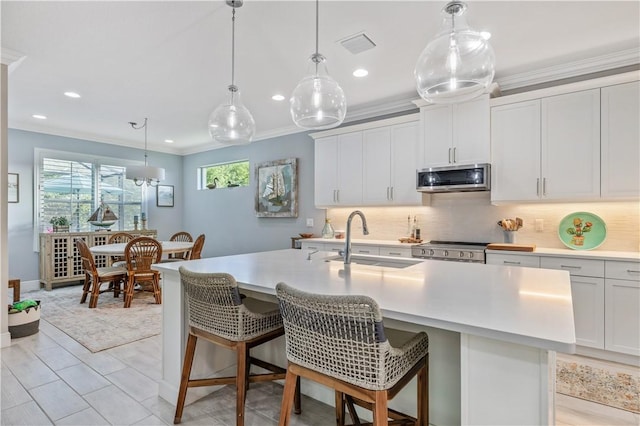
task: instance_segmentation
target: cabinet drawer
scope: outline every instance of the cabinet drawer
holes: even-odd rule
[[[605,261],[605,277],[609,278],[625,280],[640,281],[640,262],[610,261]]]
[[[541,268],[565,270],[570,272],[570,275],[598,277],[604,277],[604,260],[581,259],[561,257],[542,257],[540,266]]]
[[[540,268],[540,257],[538,256],[523,255],[501,254],[487,254],[487,264],[501,265],[506,266],[514,266],[527,267]]]
[[[344,243],[326,243],[324,249],[325,251],[336,252],[336,253],[342,250],[344,250]]]
[[[379,255],[379,248],[378,246],[368,245],[352,245],[352,253],[358,254],[373,255]]]
[[[302,242],[301,245],[301,249],[304,250],[317,250],[321,251],[325,250],[325,245],[321,243],[313,242]]]
[[[379,251],[380,256],[403,257],[409,258],[412,257],[410,248],[387,247],[380,246]]]

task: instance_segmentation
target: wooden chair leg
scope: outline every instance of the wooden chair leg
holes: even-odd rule
[[[345,426],[345,407],[344,394],[339,391],[335,391],[335,395],[336,423],[337,426]]]
[[[89,308],[96,308],[100,291],[100,286],[101,284],[99,280],[95,279],[94,279],[92,284],[93,284],[91,291],[90,301],[89,304]]]
[[[90,285],[90,281],[89,277],[85,275],[85,278],[83,286],[83,295],[82,293],[80,304],[82,304],[86,302],[86,299],[89,291]]]
[[[237,352],[236,390],[236,426],[244,426],[244,411],[246,398],[247,384],[247,348],[245,342],[239,342],[236,350]]]
[[[353,398],[349,395],[343,394],[343,401],[346,402],[346,405],[351,418],[351,419],[353,425],[360,426],[361,424],[360,420],[354,405]]]
[[[286,375],[281,407],[279,423],[279,426],[288,426],[290,421],[291,410],[295,392],[296,384],[298,381],[298,377],[295,373],[294,375],[288,367]]]
[[[154,296],[156,304],[161,304],[161,292],[159,282],[159,276],[160,275],[156,274],[153,279],[153,288]]]
[[[373,408],[373,426],[379,426],[388,425],[388,408],[387,391],[375,391],[375,400]]]
[[[429,359],[428,354],[425,359],[425,364],[422,369],[418,372],[417,387],[418,385],[417,399],[417,418],[419,426],[428,426],[429,422],[429,389],[428,391],[429,384],[428,377]]]
[[[134,285],[135,280],[133,275],[129,277],[128,277],[124,293],[125,294],[124,299],[124,308],[129,308],[131,305],[133,297]]]
[[[174,418],[174,424],[180,424],[182,415],[187,392],[189,379],[196,348],[197,337],[189,333],[186,347],[181,379],[178,397],[176,405],[176,410]]]
[[[294,413],[297,414],[301,414],[301,395],[300,378],[301,377],[297,376],[296,383],[296,389],[294,397]]]

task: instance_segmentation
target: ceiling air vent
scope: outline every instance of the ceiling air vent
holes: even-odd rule
[[[354,55],[370,49],[377,45],[367,36],[363,33],[359,33],[354,35],[350,36],[339,41],[345,49],[346,49]]]

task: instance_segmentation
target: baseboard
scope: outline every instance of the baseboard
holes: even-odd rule
[[[4,332],[6,333],[0,333],[0,348],[3,348],[11,346],[11,336],[9,332]]]
[[[40,281],[38,280],[33,280],[29,281],[21,281],[20,285],[21,297],[23,299],[22,294],[24,293],[36,291],[40,290],[41,286]]]

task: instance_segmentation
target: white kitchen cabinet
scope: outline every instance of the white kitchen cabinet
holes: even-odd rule
[[[477,99],[468,102],[450,105],[430,105],[421,108],[421,118],[424,141],[424,158],[422,168],[443,166],[456,164],[463,165],[490,162],[490,132],[489,128],[490,120],[489,96],[485,95]]]
[[[380,127],[363,131],[363,205],[419,205],[422,201],[421,194],[416,191],[416,172],[420,150],[418,122],[410,122],[396,125]]]
[[[325,206],[360,205],[362,201],[362,132],[352,132],[339,135],[325,137],[315,141],[315,169],[314,173],[315,181],[315,206]]]
[[[496,265],[525,267],[540,268],[540,257],[531,255],[504,254],[500,254],[486,253],[486,263]]]
[[[581,200],[592,200],[600,198],[600,89],[593,89],[493,107],[491,110],[492,178],[492,202],[512,201]]]
[[[603,199],[640,199],[640,127],[639,123],[640,111],[640,83],[639,81],[601,88],[601,195]]]
[[[604,260],[581,259],[565,257],[541,257],[541,268],[566,270],[570,272],[576,337],[576,341],[578,345],[601,349],[605,349],[605,319]]]
[[[640,262],[631,262],[606,261],[605,270],[605,349],[632,355],[640,356]]]
[[[379,246],[379,254],[382,256],[397,257],[410,258],[412,257],[411,248],[405,248],[391,247]]]

